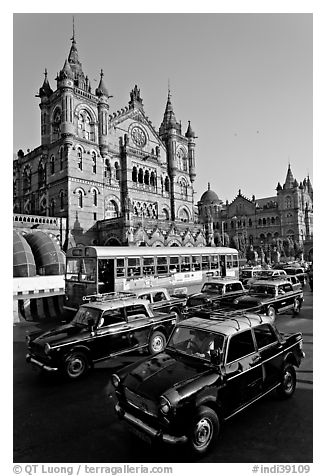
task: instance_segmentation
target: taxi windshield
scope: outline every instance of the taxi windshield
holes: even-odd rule
[[[185,327],[176,327],[168,343],[167,349],[173,350],[179,352],[192,356],[208,360],[210,360],[210,350],[218,350],[222,351],[224,342],[224,336],[220,334],[208,332],[203,330]]]
[[[212,292],[218,294],[222,294],[223,288],[223,284],[219,283],[207,282],[209,283],[205,283],[202,288],[202,292]]]
[[[101,313],[102,312],[98,309],[93,308],[85,306],[81,306],[74,317],[71,324],[75,325],[88,326],[89,324],[89,320],[93,320],[95,325],[96,324]]]
[[[249,294],[259,295],[263,295],[274,296],[276,295],[275,287],[262,285],[256,285],[254,284],[250,286],[249,290]]]

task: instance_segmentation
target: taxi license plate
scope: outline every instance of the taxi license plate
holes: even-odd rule
[[[152,442],[152,440],[150,436],[143,432],[131,425],[129,425],[129,428],[133,434],[146,443],[150,445]]]

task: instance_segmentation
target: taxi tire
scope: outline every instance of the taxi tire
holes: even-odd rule
[[[83,352],[75,351],[68,355],[65,360],[64,365],[64,371],[65,377],[71,380],[75,380],[79,379],[85,375],[89,369],[89,364],[87,356]]]
[[[269,306],[267,310],[267,316],[271,317],[274,321],[275,320],[276,314],[275,308],[273,306]]]
[[[188,434],[188,446],[193,456],[202,455],[208,451],[216,443],[221,427],[219,418],[216,412],[210,408],[204,405],[199,407],[196,414],[191,423]]]
[[[166,345],[166,338],[165,336],[162,332],[158,331],[154,331],[151,335],[149,340],[148,349],[150,354],[154,355],[164,350],[164,349]]]
[[[288,363],[284,365],[281,376],[281,384],[277,389],[277,393],[280,399],[287,399],[291,397],[294,393],[296,388],[296,372],[294,368],[291,364]]]

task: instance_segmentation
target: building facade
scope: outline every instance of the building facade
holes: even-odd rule
[[[67,232],[64,247],[95,244],[103,245],[202,246],[206,244],[203,226],[199,223],[194,202],[195,160],[196,139],[189,120],[187,130],[183,134],[181,124],[176,120],[169,91],[161,125],[157,132],[145,113],[142,96],[137,85],[131,90],[129,103],[116,112],[110,113],[110,95],[104,83],[102,70],[98,86],[93,92],[88,77],[84,73],[73,34],[71,49],[63,67],[56,78],[56,89],[52,90],[45,70],[44,82],[39,90],[41,125],[41,146],[25,154],[21,149],[14,161],[14,213],[65,218]]]
[[[203,194],[198,204],[198,208],[200,220],[204,225],[210,241],[219,245],[223,244],[234,246],[241,251],[244,257],[251,251],[257,251],[267,261],[273,261],[273,253],[278,252],[285,256],[298,256],[302,251],[306,258],[312,260],[313,218],[313,189],[309,176],[299,183],[294,177],[289,164],[283,187],[279,182],[276,188],[276,196],[258,199],[254,196],[250,199],[246,198],[240,190],[232,202],[223,204],[214,191],[208,185],[208,190]]]

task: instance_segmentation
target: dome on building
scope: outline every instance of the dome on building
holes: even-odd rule
[[[220,203],[221,201],[217,195],[214,191],[210,189],[210,183],[208,183],[208,190],[205,192],[203,194],[200,200],[203,203],[209,203],[216,202]]]

